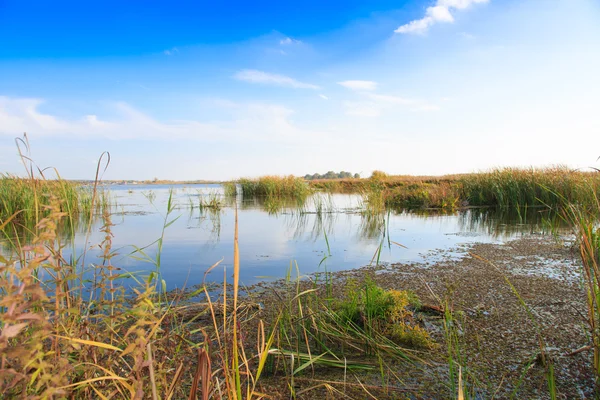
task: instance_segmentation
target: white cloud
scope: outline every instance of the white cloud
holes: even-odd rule
[[[381,115],[382,111],[381,107],[375,103],[369,102],[344,102],[343,105],[345,109],[346,115],[365,117],[378,117]]]
[[[377,88],[378,83],[373,81],[359,80],[348,80],[346,81],[338,82],[338,84],[352,90],[365,90],[369,91],[374,90]]]
[[[386,111],[396,110],[400,107],[412,112],[419,112],[436,111],[440,110],[439,106],[422,100],[406,98],[398,96],[372,93],[368,92],[364,92],[360,94],[365,97],[369,101],[353,102],[345,102],[344,107],[347,115],[351,115],[365,117],[377,117],[381,115]]]
[[[466,39],[470,40],[475,39],[475,36],[472,34],[465,32],[460,32],[459,35]]]
[[[428,8],[427,15],[431,17],[434,21],[445,22],[454,22],[454,18],[447,7],[438,5],[433,7]]]
[[[269,73],[262,71],[246,69],[238,72],[234,76],[235,79],[252,83],[270,84],[273,85],[293,88],[314,89],[319,89],[320,87],[316,85],[302,82],[287,76]]]
[[[302,44],[302,41],[288,37],[284,37],[286,38],[280,40],[279,43],[281,45],[285,46],[295,44]]]
[[[416,100],[390,95],[386,95],[370,93],[366,93],[365,95],[372,100],[381,103],[388,103],[404,105],[413,105],[417,103]]]
[[[319,97],[325,100],[328,100],[329,99],[328,96],[327,96],[323,94],[319,94]]]
[[[209,141],[272,140],[287,142],[297,140],[303,137],[317,137],[322,133],[303,130],[295,126],[291,121],[293,110],[277,104],[219,102],[215,101],[213,105],[230,109],[231,118],[207,122],[195,120],[182,120],[160,121],[126,103],[114,103],[111,108],[114,112],[112,118],[101,118],[97,115],[91,114],[69,119],[45,113],[39,107],[45,102],[40,99],[0,97],[0,135],[16,137],[25,132],[36,137],[60,137],[76,139],[105,138],[116,140],[127,139],[201,140]]]
[[[168,49],[163,51],[163,54],[169,56],[173,55],[177,53],[179,53],[179,49],[176,47],[172,47],[174,48]]]
[[[439,22],[451,23],[455,21],[451,11],[456,10],[462,10],[467,8],[473,4],[482,3],[486,3],[490,0],[437,0],[435,5],[427,8],[425,15],[423,18],[415,20],[401,26],[395,30],[396,33],[411,34],[424,34],[433,25]]]

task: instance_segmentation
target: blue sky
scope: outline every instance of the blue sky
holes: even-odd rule
[[[96,161],[103,151],[110,151],[112,160],[106,179],[224,179],[265,174],[297,174],[343,170],[368,174],[375,168],[398,174],[439,174],[476,171],[498,166],[537,166],[564,164],[574,167],[596,166],[600,150],[600,3],[596,0],[459,0],[252,2],[224,1],[54,1],[0,0],[0,171],[22,173],[13,139],[27,131],[32,145],[32,155],[40,167],[55,166],[65,178],[93,179]]]

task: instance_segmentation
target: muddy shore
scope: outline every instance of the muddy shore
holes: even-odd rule
[[[550,360],[554,369],[558,398],[569,399],[594,398],[594,377],[591,363],[592,351],[583,349],[588,345],[586,316],[587,308],[578,252],[570,237],[559,238],[533,234],[499,244],[475,243],[447,251],[432,252],[420,263],[371,266],[333,274],[335,297],[349,278],[360,280],[368,275],[384,289],[411,290],[417,293],[425,305],[440,306],[440,300],[448,299],[454,312],[465,374],[475,398],[516,399],[550,399],[545,359]],[[376,398],[438,399],[453,396],[449,389],[447,353],[442,316],[434,313],[419,316],[438,346],[420,353],[423,363],[410,366],[400,363],[383,386],[380,372],[361,373],[359,384],[346,375],[346,395],[351,398],[361,398],[360,384],[367,385]],[[314,386],[323,381],[331,382],[344,380],[339,371],[318,369],[295,381],[299,388]],[[255,287],[253,297],[269,305],[273,300],[272,293],[284,291],[282,284],[263,283]],[[263,385],[274,393],[285,393],[286,389],[276,376],[264,380]],[[304,398],[337,398],[326,389],[307,392]],[[376,390],[384,386],[391,390]]]

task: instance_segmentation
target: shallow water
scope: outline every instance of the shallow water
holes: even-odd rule
[[[161,260],[161,273],[169,289],[189,287],[203,282],[205,272],[210,266],[222,259],[221,264],[206,276],[206,281],[223,281],[223,266],[232,272],[235,204],[239,211],[239,236],[242,285],[250,285],[259,281],[284,277],[292,263],[297,263],[302,275],[325,270],[332,271],[351,269],[372,263],[420,262],[425,254],[434,250],[455,248],[459,244],[475,242],[501,242],[507,239],[542,230],[541,214],[535,211],[527,213],[528,218],[478,210],[470,210],[447,214],[434,213],[392,212],[377,216],[368,216],[361,212],[361,197],[354,195],[320,195],[310,200],[302,210],[292,207],[273,213],[268,213],[260,200],[230,199],[227,206],[219,211],[202,210],[198,208],[199,197],[218,194],[224,199],[222,188],[218,185],[117,185],[108,187],[116,205],[112,217],[113,248],[119,254],[111,260],[113,264],[127,271],[144,274],[154,270],[155,266],[131,256],[136,247],[143,248],[148,257],[155,259],[157,250],[156,240],[161,237],[170,191],[173,190],[174,211],[167,217],[167,221],[178,219],[165,230]],[[75,247],[79,256],[88,247],[84,263],[100,263],[98,245],[104,236],[100,231],[103,222],[99,220],[91,227],[91,234],[88,238],[82,231],[75,237]]]

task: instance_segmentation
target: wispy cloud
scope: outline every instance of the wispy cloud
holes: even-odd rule
[[[319,97],[325,100],[329,100],[329,97],[323,94],[319,94]]]
[[[377,87],[377,82],[364,80],[348,80],[346,81],[338,82],[338,84],[352,90],[369,91],[375,90]]]
[[[288,37],[285,37],[279,41],[279,44],[285,46],[296,44],[302,44],[302,41]]]
[[[366,93],[365,96],[374,101],[381,103],[385,103],[405,105],[414,105],[417,101],[413,99],[410,99],[397,96],[371,93]]]
[[[440,107],[427,101],[418,99],[407,98],[393,95],[389,95],[370,93],[364,94],[371,100],[384,107],[396,105],[405,106],[411,111],[436,111],[440,110]]]
[[[171,141],[180,139],[208,141],[231,141],[258,140],[286,142],[293,142],[302,137],[318,137],[320,133],[301,129],[290,121],[294,111],[287,107],[277,104],[251,103],[238,103],[214,100],[213,105],[230,109],[231,117],[223,120],[202,121],[198,120],[179,120],[161,121],[123,102],[111,104],[112,116],[105,118],[90,114],[75,118],[66,118],[46,113],[39,109],[45,100],[32,98],[14,98],[0,96],[0,137],[5,136],[15,137],[25,132],[35,137],[43,137],[70,138],[76,140],[82,140],[94,138],[104,138],[114,140],[123,140],[140,138]]]
[[[304,89],[313,89],[315,90],[321,88],[318,86],[313,84],[301,82],[293,78],[283,75],[268,73],[263,71],[246,69],[238,72],[233,76],[235,79],[252,83],[267,84],[285,87]]]
[[[376,104],[372,102],[344,102],[343,105],[345,109],[345,113],[350,116],[369,117],[379,117],[382,113],[382,109]]]
[[[179,53],[179,49],[177,47],[173,47],[173,48],[165,50],[163,52],[164,55],[171,56],[175,54]]]
[[[455,21],[451,11],[458,10],[462,10],[467,8],[474,4],[481,3],[486,3],[490,0],[437,0],[436,4],[427,8],[424,18],[414,20],[397,28],[394,32],[405,34],[424,34],[433,25],[439,22],[451,23]]]
[[[365,101],[355,102],[345,102],[344,106],[347,115],[351,115],[365,117],[377,117],[381,115],[386,111],[391,110],[396,110],[400,107],[412,112],[417,112],[436,111],[440,110],[439,106],[423,100],[407,98],[393,95],[370,93],[372,92],[363,92],[360,94],[364,97]]]

